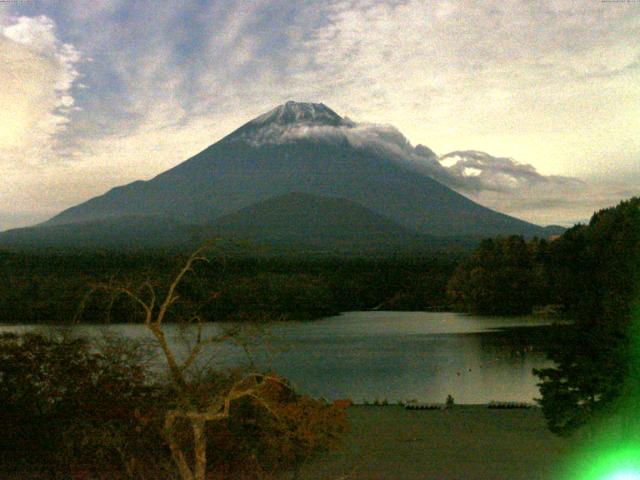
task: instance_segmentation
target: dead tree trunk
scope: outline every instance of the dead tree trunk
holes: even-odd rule
[[[277,382],[289,387],[276,377],[253,373],[236,382],[225,395],[218,394],[204,401],[192,399],[185,371],[196,362],[198,356],[206,345],[223,342],[232,336],[228,334],[213,335],[207,338],[203,337],[202,319],[197,315],[181,321],[188,322],[196,321],[195,342],[183,363],[179,361],[166,338],[163,321],[170,308],[178,299],[176,290],[187,273],[191,271],[195,261],[208,261],[202,254],[207,247],[203,247],[192,254],[179,272],[173,279],[161,303],[157,301],[156,290],[150,282],[143,283],[142,287],[136,290],[122,286],[104,285],[96,287],[109,290],[113,293],[126,295],[142,308],[145,314],[144,323],[156,340],[164,356],[172,384],[179,402],[178,408],[165,412],[164,435],[171,452],[172,459],[176,466],[181,480],[206,480],[207,461],[206,450],[207,446],[206,431],[207,422],[218,421],[228,418],[233,402],[244,397],[251,397],[273,413],[269,405],[261,397],[261,391],[268,382]],[[185,446],[179,443],[176,423],[180,420],[186,420],[190,425],[193,436],[193,466],[189,461],[190,456],[185,451]]]
[[[204,419],[193,419],[191,423],[194,439],[194,452],[195,474],[195,480],[205,480],[206,474],[206,466],[207,462],[206,457],[206,446],[207,444],[205,428],[206,424]]]

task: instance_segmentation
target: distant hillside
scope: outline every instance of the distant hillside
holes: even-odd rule
[[[268,240],[317,243],[329,242],[374,243],[391,243],[400,244],[424,238],[409,229],[400,226],[386,218],[350,201],[344,199],[316,196],[300,193],[290,193],[260,202],[218,219],[213,226],[214,231],[225,237],[236,237]]]
[[[548,238],[558,236],[563,234],[567,229],[567,228],[562,226],[556,225],[548,225],[550,226],[545,226],[543,229],[543,234],[539,236],[542,238]]]

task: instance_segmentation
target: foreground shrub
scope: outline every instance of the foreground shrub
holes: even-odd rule
[[[211,470],[220,474],[251,478],[275,476],[286,471],[297,471],[302,464],[317,455],[337,446],[342,434],[346,432],[348,427],[345,409],[328,404],[324,401],[296,394],[287,383],[283,381],[270,383],[259,399],[253,398],[243,398],[234,407],[229,417],[223,422],[209,424],[208,429],[209,442],[208,455]]]
[[[217,399],[231,398],[238,392],[249,391],[230,402],[227,415],[206,423],[204,431],[209,478],[265,478],[296,469],[307,459],[334,446],[346,428],[345,410],[295,393],[285,380],[271,374],[226,374],[214,373],[187,380],[179,396],[172,385],[158,382],[147,367],[147,353],[141,344],[127,340],[109,339],[96,344],[58,332],[48,335],[36,333],[0,335],[0,449],[0,478],[110,478],[176,478],[178,474],[169,446],[173,443],[189,462],[194,462],[198,451],[194,448],[192,427],[187,416],[177,417],[171,431],[167,430],[166,417],[177,410],[196,411],[197,406],[213,405]]]
[[[86,340],[71,337],[60,332],[50,335],[31,333],[20,335],[4,333],[0,337],[0,427],[3,434],[0,438],[0,448],[4,453],[0,467],[5,472],[19,471],[45,473],[54,478],[62,478],[75,472],[93,472],[92,478],[109,471],[112,477],[131,477],[144,473],[140,470],[155,464],[153,474],[159,474],[167,451],[158,440],[160,429],[160,412],[157,405],[161,391],[148,386],[148,372],[141,360],[139,346],[130,342],[127,347],[114,341],[103,344],[101,350],[92,349]]]

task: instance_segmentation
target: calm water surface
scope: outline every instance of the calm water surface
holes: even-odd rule
[[[477,317],[454,313],[414,312],[350,312],[341,315],[310,322],[296,322],[276,323],[269,327],[268,349],[261,348],[255,359],[259,365],[271,365],[277,372],[291,380],[299,391],[328,399],[351,398],[358,402],[364,400],[387,399],[391,402],[409,399],[441,403],[449,393],[460,403],[485,403],[492,400],[531,401],[539,395],[532,369],[551,365],[541,353],[506,342],[497,342],[497,329],[515,327],[548,325],[550,320],[533,317]],[[150,338],[143,326],[135,324],[114,325],[82,325],[73,327],[79,334],[97,336],[107,331],[132,338]],[[205,355],[214,367],[222,368],[247,363],[247,358],[240,348],[228,344],[212,347]],[[169,325],[170,336],[178,350],[184,346],[176,327]],[[34,329],[32,326],[0,326],[0,331]],[[210,325],[208,329],[213,332],[217,327]]]

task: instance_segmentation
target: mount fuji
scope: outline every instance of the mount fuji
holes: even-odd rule
[[[395,248],[440,237],[476,237],[513,234],[547,237],[549,230],[479,205],[445,185],[441,180],[446,173],[431,150],[421,145],[414,147],[394,127],[354,123],[321,103],[299,103],[290,101],[252,120],[191,158],[147,181],[138,181],[116,188],[62,212],[42,224],[0,233],[0,245],[63,246],[181,244],[196,230],[231,237],[301,242],[323,240],[328,245],[335,240],[354,244],[380,241]]]

